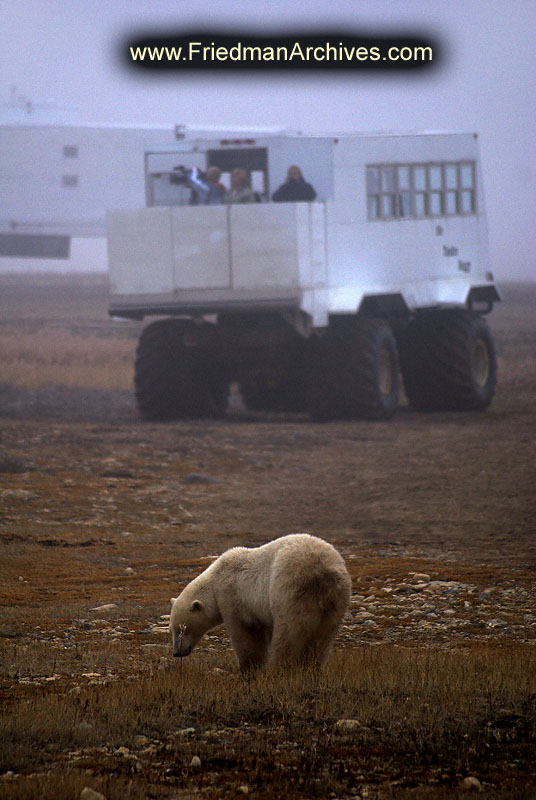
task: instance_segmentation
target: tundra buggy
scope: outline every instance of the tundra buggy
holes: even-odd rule
[[[229,139],[212,133],[203,138],[180,134],[173,149],[145,153],[146,207],[108,212],[107,229],[112,316],[136,319],[159,317],[143,329],[135,359],[135,391],[141,415],[150,421],[225,414],[230,382],[238,381],[249,408],[308,411],[314,420],[391,418],[398,404],[401,372],[408,403],[418,411],[486,409],[492,399],[496,383],[496,362],[492,338],[484,317],[500,298],[489,266],[482,176],[475,133],[310,136],[275,132]],[[192,204],[192,189],[176,178],[177,168],[206,170],[218,166],[224,185],[235,167],[246,171],[256,203]],[[299,166],[306,181],[316,189],[316,200],[309,202],[273,202],[271,198],[292,165]]]

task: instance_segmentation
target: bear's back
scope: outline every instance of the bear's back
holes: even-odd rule
[[[316,608],[324,614],[348,606],[351,590],[351,581],[343,559],[334,547],[325,541],[307,534],[293,534],[274,541],[268,544],[274,545],[274,555],[271,568],[270,589],[270,600],[272,605],[282,602],[296,603],[305,608]]]

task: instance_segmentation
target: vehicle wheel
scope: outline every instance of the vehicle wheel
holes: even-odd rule
[[[249,410],[275,410],[280,408],[282,399],[281,394],[282,374],[275,364],[266,364],[250,368],[241,385],[244,399]]]
[[[313,419],[320,421],[336,418],[388,419],[392,416],[398,403],[399,373],[398,356],[396,342],[389,325],[381,319],[363,317],[345,321],[345,325],[339,325],[328,331],[325,338],[317,342],[311,371],[310,408]]]
[[[441,312],[431,312],[419,315],[410,323],[403,337],[401,349],[402,370],[405,390],[411,406],[420,411],[448,410],[483,410],[490,404],[496,388],[496,360],[493,340],[487,324],[482,318],[464,309],[455,309]]]
[[[207,416],[211,411],[210,394],[202,376],[203,372],[197,350],[185,345],[185,335],[188,331],[188,326],[176,320],[163,320],[148,325],[143,331],[137,348],[135,366],[135,390],[138,407],[142,416],[147,420],[160,421],[191,417]]]
[[[305,407],[304,383],[300,365],[296,363],[281,365],[269,362],[250,369],[240,386],[248,409],[252,410],[273,411],[303,411]]]
[[[201,363],[198,372],[198,379],[200,391],[200,398],[204,403],[205,412],[214,419],[223,419],[226,414],[229,398],[229,381],[224,376],[219,374],[213,359],[206,359],[204,363]]]

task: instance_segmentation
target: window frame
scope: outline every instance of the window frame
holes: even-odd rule
[[[63,158],[79,158],[79,146],[76,144],[67,144],[62,147],[62,154]]]
[[[63,174],[62,177],[61,184],[62,188],[70,189],[74,189],[78,188],[79,184],[79,175],[75,174]]]
[[[450,160],[445,161],[409,162],[378,162],[365,165],[365,177],[367,221],[373,222],[398,220],[399,221],[477,216],[476,161],[468,159]],[[409,187],[400,188],[399,169],[408,169]],[[447,168],[456,167],[456,187],[447,185]],[[394,168],[394,187],[384,188],[384,175]],[[470,186],[462,186],[462,171],[465,166],[471,169]],[[424,188],[417,187],[416,169],[424,169]],[[368,172],[373,170],[377,172],[376,191],[370,191],[370,177]],[[432,186],[433,169],[440,169],[440,187]],[[402,215],[403,204],[402,196],[409,194],[409,214]],[[464,210],[464,196],[470,193],[470,209]],[[455,210],[449,211],[449,196],[455,195]],[[432,212],[432,208],[435,196],[439,196],[439,210]],[[422,202],[424,197],[424,214],[418,213],[417,205]],[[375,207],[377,212],[375,216],[370,210]],[[390,206],[392,213],[386,211]]]

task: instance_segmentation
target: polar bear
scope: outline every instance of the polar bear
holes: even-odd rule
[[[247,671],[261,667],[282,668],[298,665],[319,666],[326,660],[340,623],[349,605],[351,580],[342,557],[333,546],[321,539],[307,534],[299,533],[281,537],[257,548],[235,547],[226,551],[203,572],[188,584],[177,598],[172,598],[170,625],[173,641],[173,656],[186,657],[207,631],[223,623],[226,627],[241,671]]]

